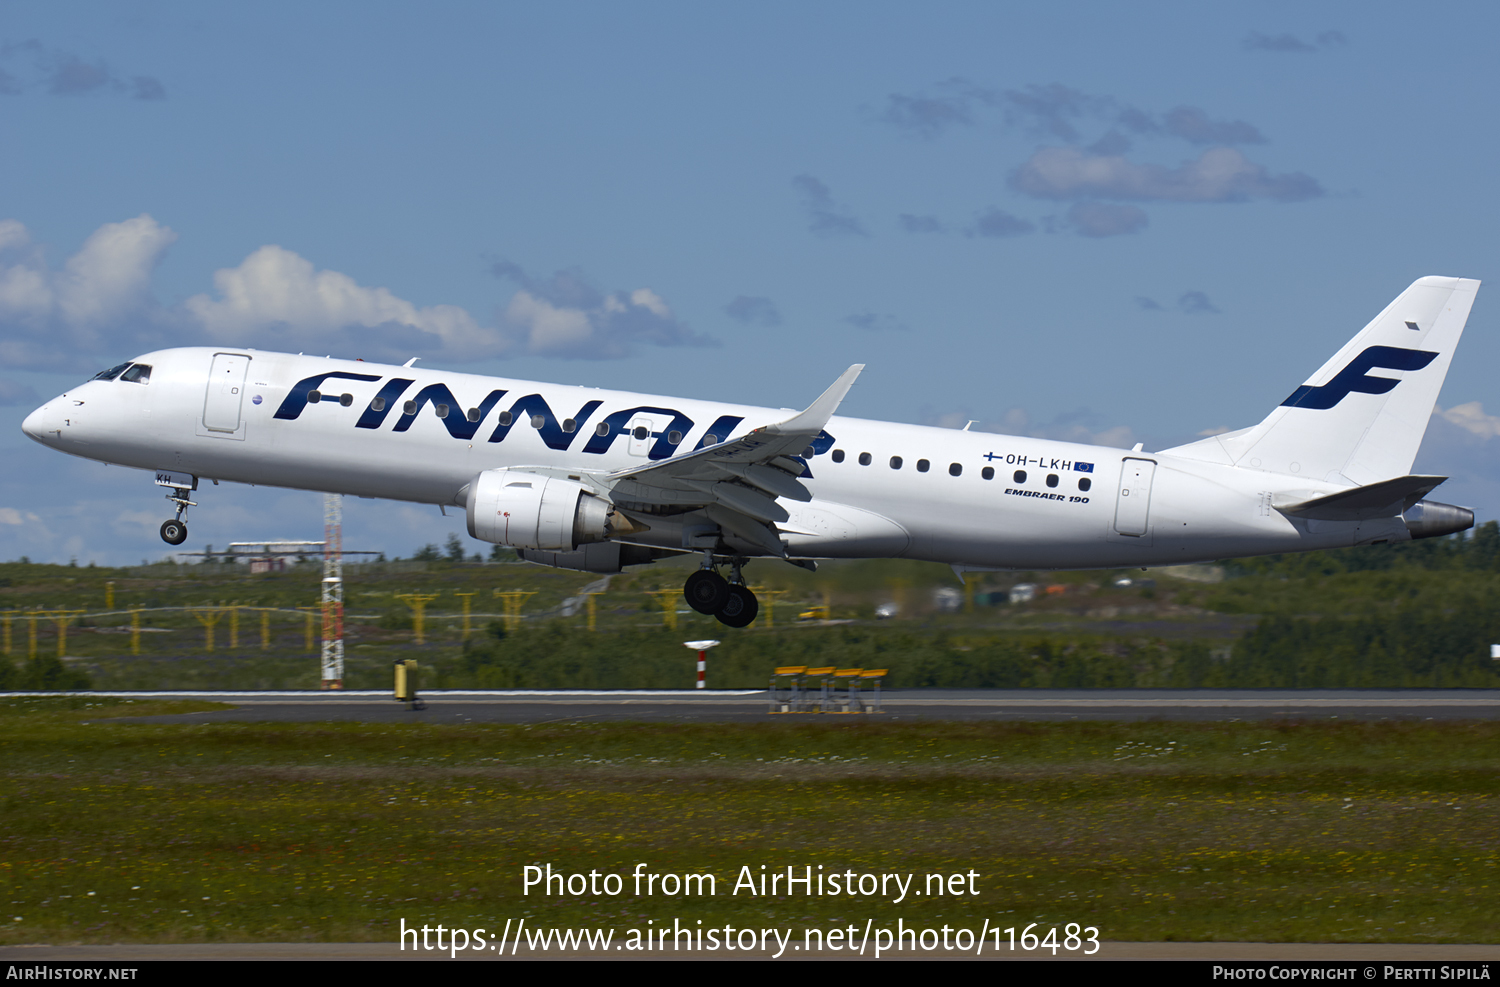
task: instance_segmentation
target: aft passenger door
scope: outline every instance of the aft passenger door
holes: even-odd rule
[[[1145,536],[1149,528],[1149,516],[1151,492],[1156,464],[1152,459],[1125,458],[1122,464],[1122,471],[1118,488],[1114,529],[1118,534],[1134,537]]]

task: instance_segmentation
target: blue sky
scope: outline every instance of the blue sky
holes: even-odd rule
[[[0,558],[117,563],[164,555],[156,530],[168,507],[145,475],[59,457],[24,438],[18,424],[30,408],[96,370],[158,345],[219,342],[387,359],[421,355],[425,365],[778,406],[802,406],[851,362],[869,365],[843,411],[864,417],[978,427],[1153,449],[1257,421],[1411,281],[1427,273],[1489,279],[1496,219],[1497,14],[1490,5],[1439,5],[1420,18],[1396,4],[605,4],[326,4],[0,4],[0,442]],[[1500,516],[1500,402],[1492,382],[1500,345],[1483,288],[1417,467],[1454,476],[1437,496]],[[191,545],[268,537],[319,537],[319,497],[225,485],[206,492],[191,517]],[[351,504],[346,545],[404,555],[463,526],[427,507]]]

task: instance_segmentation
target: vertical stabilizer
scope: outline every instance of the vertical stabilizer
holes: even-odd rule
[[[1479,286],[1480,281],[1435,276],[1417,280],[1257,426],[1168,450],[1174,454],[1336,483],[1362,485],[1409,474]]]

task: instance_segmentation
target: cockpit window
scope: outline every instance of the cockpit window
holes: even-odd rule
[[[120,375],[120,380],[145,384],[149,382],[152,366],[137,363],[130,366],[130,368]]]
[[[127,362],[100,372],[91,379],[95,380],[113,380],[121,374],[130,364]]]

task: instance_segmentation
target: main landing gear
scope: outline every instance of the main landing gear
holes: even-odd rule
[[[745,559],[738,558],[730,559],[731,577],[727,580],[716,571],[712,554],[706,551],[704,566],[688,577],[684,587],[684,596],[691,607],[701,613],[714,615],[721,623],[731,627],[745,627],[755,620],[758,613],[758,602],[754,594],[744,584],[740,571]]]
[[[164,522],[160,528],[161,538],[170,545],[180,545],[187,539],[187,527],[185,523],[186,508],[197,505],[190,500],[191,489],[183,487],[174,487],[166,498],[177,506],[175,519]]]

